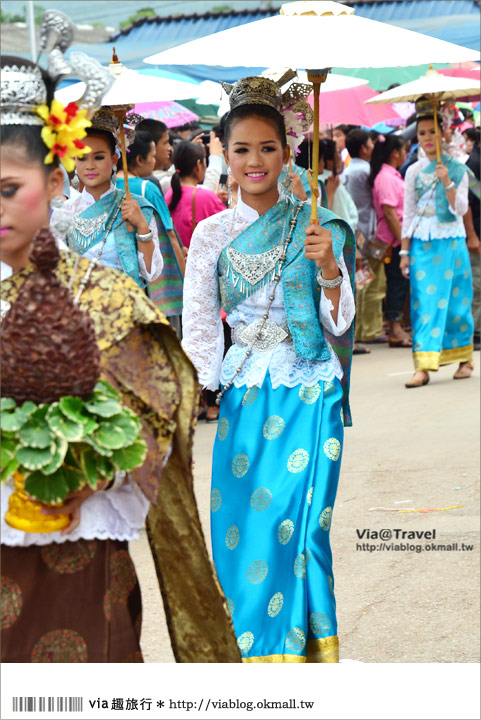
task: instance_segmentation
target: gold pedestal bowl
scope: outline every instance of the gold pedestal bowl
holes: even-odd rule
[[[41,510],[45,510],[48,506],[29,497],[24,488],[24,479],[21,473],[15,472],[13,475],[15,489],[9,499],[9,506],[5,516],[5,520],[7,524],[16,529],[24,532],[39,533],[48,533],[64,529],[70,524],[71,520],[70,515],[66,514],[62,515],[51,515],[41,513]]]

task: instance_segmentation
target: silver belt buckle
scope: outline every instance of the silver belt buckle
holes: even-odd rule
[[[292,339],[287,324],[279,325],[270,320],[266,320],[261,332],[255,343],[254,341],[263,322],[262,318],[247,325],[243,324],[236,327],[233,334],[234,343],[243,346],[249,346],[253,343],[253,348],[262,352],[266,352],[276,347],[282,342]]]

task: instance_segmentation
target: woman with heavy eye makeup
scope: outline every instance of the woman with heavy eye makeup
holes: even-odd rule
[[[332,563],[329,534],[340,469],[344,424],[351,424],[348,397],[354,307],[352,283],[354,248],[352,229],[328,210],[319,207],[319,222],[311,221],[311,207],[291,194],[279,197],[278,179],[289,156],[289,130],[281,114],[283,97],[275,81],[253,77],[240,80],[230,90],[230,111],[225,122],[225,159],[239,188],[237,205],[200,222],[192,236],[186,267],[183,322],[183,346],[198,371],[201,384],[210,391],[220,387],[220,413],[213,457],[211,501],[211,531],[215,564],[231,613],[243,662],[337,662],[339,657]],[[223,360],[224,337],[219,310],[225,310],[234,342]]]
[[[44,70],[23,58],[1,56],[1,161],[0,165],[2,282],[1,405],[2,446],[1,527],[2,662],[30,663],[65,662],[143,662],[140,641],[142,614],[140,587],[128,546],[148,524],[151,549],[159,579],[176,661],[181,662],[240,662],[240,656],[205,546],[192,488],[192,441],[198,386],[194,371],[168,322],[124,268],[112,269],[58,245],[49,228],[50,203],[63,192],[63,175],[59,165],[67,149],[59,142],[46,146],[43,133],[54,112],[75,117],[87,107],[54,105],[54,81]],[[80,174],[93,199],[109,191],[114,154],[109,138],[93,133],[82,160],[77,157]],[[150,228],[134,200],[120,205],[119,212],[141,232]],[[124,451],[141,453],[128,467],[111,464],[121,431]],[[109,72],[93,61],[96,82],[90,93],[101,104],[102,76],[110,80]],[[86,414],[87,404],[99,402],[105,417],[98,423]],[[85,147],[78,138],[69,148],[71,159]],[[99,445],[91,435],[103,427],[106,432]],[[62,29],[69,18],[60,13],[55,24]],[[70,406],[70,418],[58,409]],[[56,411],[59,424],[48,421]],[[192,628],[185,642],[185,624]],[[40,481],[45,495],[37,495]]]
[[[424,156],[408,168],[405,179],[405,193],[400,256],[400,268],[405,277],[410,279],[410,295],[413,355],[415,374],[405,385],[406,389],[426,386],[430,379],[429,372],[438,370],[440,366],[455,362],[459,363],[453,379],[469,379],[473,370],[473,320],[471,312],[472,294],[472,276],[463,218],[468,208],[468,176],[466,166],[444,153],[437,159],[439,136],[436,132],[432,106],[425,108],[420,105],[417,118],[417,134],[420,148]],[[441,117],[437,122],[441,127]]]

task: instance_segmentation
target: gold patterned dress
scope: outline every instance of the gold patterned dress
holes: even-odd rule
[[[124,401],[142,418],[143,436],[150,449],[144,466],[132,472],[129,485],[119,489],[131,496],[118,501],[116,508],[120,521],[130,515],[133,526],[147,513],[147,529],[177,662],[240,662],[228,613],[210,564],[194,498],[192,475],[192,440],[198,397],[198,387],[194,371],[166,320],[131,279],[121,272],[98,266],[93,269],[79,302],[80,309],[89,313],[94,325],[101,357],[102,377],[122,391]],[[91,499],[100,506],[89,512],[86,500],[81,512],[88,518],[97,513],[88,530],[62,542],[55,532],[38,544],[31,544],[27,533],[13,531],[2,539],[2,661],[7,662],[140,662],[141,597],[136,574],[128,549],[124,526],[113,523],[114,515],[102,515],[100,497],[109,493],[95,493]],[[89,265],[88,260],[65,253],[54,273],[75,295]],[[24,281],[33,272],[30,265],[1,283],[2,310],[14,303]]]

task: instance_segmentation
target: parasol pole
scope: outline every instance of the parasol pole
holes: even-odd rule
[[[441,140],[437,114],[438,104],[438,100],[432,100],[433,113],[434,119],[435,137],[436,149],[437,163],[441,162]]]
[[[128,181],[128,173],[124,124],[126,114],[128,110],[132,109],[133,105],[119,105],[112,108],[114,114],[117,118],[119,123],[119,130],[121,147],[122,165],[124,175],[125,193],[126,198],[130,200],[131,196]],[[118,76],[122,66],[117,56],[115,47],[113,47],[112,59],[109,68],[114,77]],[[126,224],[128,232],[133,232],[134,227],[129,221]]]
[[[128,171],[126,151],[126,147],[124,125],[125,118],[127,111],[133,107],[128,105],[126,106],[114,106],[112,109],[119,122],[119,130],[121,147],[122,163],[122,168],[124,173],[125,195],[127,199],[131,199],[131,195],[128,183]],[[134,226],[127,220],[126,225],[128,232],[134,232]]]
[[[311,189],[311,222],[319,225],[318,214],[317,200],[319,196],[318,181],[319,153],[319,125],[320,103],[320,87],[322,83],[326,81],[329,69],[321,70],[307,70],[308,82],[313,83],[314,105],[313,141],[312,148],[312,166]]]

